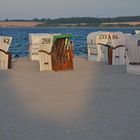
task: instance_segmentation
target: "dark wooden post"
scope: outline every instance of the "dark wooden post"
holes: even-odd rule
[[[113,49],[114,48],[110,47],[108,49],[108,61],[109,65],[112,65],[112,59],[113,53]]]
[[[8,52],[8,69],[12,68],[12,63],[11,65],[12,57],[12,56],[10,52]]]

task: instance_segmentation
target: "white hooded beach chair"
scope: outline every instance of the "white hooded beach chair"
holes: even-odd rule
[[[11,55],[8,51],[10,45],[12,40],[12,37],[8,37],[0,36],[0,69],[4,70],[10,68],[11,68]]]
[[[97,60],[98,62],[102,62],[107,63],[113,65],[124,65],[126,62],[126,58],[125,54],[126,56],[125,50],[126,52],[126,39],[124,34],[120,32],[97,32],[93,34],[91,35],[93,35],[92,40],[94,40],[94,43],[97,49]]]
[[[138,74],[140,74],[140,34],[133,34],[135,35],[130,35],[129,39],[128,48],[128,53],[127,51],[128,58],[127,73]]]
[[[97,50],[96,37],[99,33],[102,33],[100,32],[92,32],[88,34],[87,39],[87,43],[88,47],[87,45],[88,53],[88,60],[92,60],[97,61],[97,54],[98,56]]]

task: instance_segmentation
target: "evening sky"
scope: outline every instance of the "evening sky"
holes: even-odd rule
[[[1,0],[0,5],[0,19],[7,19],[5,18],[12,19],[24,19],[43,18],[50,18],[52,19],[62,17],[100,17],[98,18],[105,17],[109,17],[128,16],[136,16],[140,15],[140,0]]]

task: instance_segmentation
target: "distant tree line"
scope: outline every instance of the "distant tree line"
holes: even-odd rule
[[[140,16],[129,16],[125,17],[120,17],[108,18],[104,18],[88,17],[77,17],[65,18],[49,19],[51,18],[45,19],[46,18],[40,19],[33,19],[33,21],[43,22],[45,23],[38,26],[63,26],[61,27],[65,26],[69,27],[73,26],[84,27],[140,27],[140,25],[136,24],[138,25],[122,24],[101,24],[104,23],[121,22],[140,22]]]
[[[69,27],[73,26],[77,26],[80,27],[78,26],[85,27],[83,26],[100,27],[98,26],[103,27],[111,26],[116,27],[123,27],[127,26],[130,27],[137,26],[135,27],[140,27],[140,25],[139,24],[135,25],[125,24],[101,24],[104,23],[121,22],[140,22],[140,16],[124,16],[126,17],[121,17],[105,18],[88,17],[79,17],[63,18],[52,19],[48,18],[44,18],[38,19],[40,18],[35,18],[30,20],[22,19],[10,19],[6,18],[6,19],[2,21],[15,21],[19,22],[24,21],[28,22],[26,21],[32,22],[30,21],[40,22],[42,23],[43,21],[43,24],[39,24],[38,26],[71,26]]]
[[[107,18],[103,18],[87,17],[78,17],[64,18],[50,19],[51,18],[46,19],[44,18],[40,19],[36,18],[32,19],[34,21],[38,21],[52,23],[61,23],[65,24],[72,23],[70,24],[79,23],[91,23],[95,22],[99,23],[106,22],[140,22],[140,16],[129,16],[125,17],[121,17]]]

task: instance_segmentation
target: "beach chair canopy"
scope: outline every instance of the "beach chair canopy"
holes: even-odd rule
[[[47,36],[49,34],[47,33],[32,33],[30,34],[29,35],[29,44],[35,45],[39,45],[41,39]]]
[[[69,34],[48,34],[46,37],[41,39],[40,42],[40,50],[43,50],[49,53],[51,53],[53,45],[57,42],[57,40],[65,38],[71,38],[71,35]]]
[[[97,52],[97,47],[96,40],[96,36],[100,33],[102,32],[100,31],[98,32],[92,32],[88,34],[87,39],[87,43],[88,55],[88,59],[90,60],[94,59],[92,60],[96,60]],[[92,56],[92,57],[89,56],[93,55]]]
[[[140,64],[140,34],[133,34],[135,35],[131,35],[129,36],[128,51],[128,55],[129,63],[132,64]]]
[[[52,34],[44,33],[32,33],[30,34],[29,35],[29,56],[31,60],[39,60],[39,53],[38,52],[40,48],[39,49],[40,45],[41,44],[45,44],[49,43],[47,42],[49,37],[47,36],[50,36]],[[56,35],[54,34],[52,36]]]
[[[48,34],[47,36],[41,39],[39,43],[40,45],[39,46],[39,50],[43,50],[47,52],[47,53],[51,53],[52,48],[53,44],[53,39],[55,35],[53,34]]]
[[[12,37],[4,36],[0,36],[0,49],[6,52],[7,52],[10,46],[12,39]]]
[[[47,33],[30,33],[29,36],[29,58],[32,60],[39,60],[39,52],[38,54],[40,42],[41,41],[43,37],[44,38],[49,34]]]
[[[92,32],[88,34],[87,39],[87,44],[92,45],[96,45],[96,36],[101,33],[103,32],[101,31],[97,31],[99,32]]]
[[[106,32],[98,31],[100,32],[96,32],[90,33],[87,37],[87,44],[94,45],[102,45],[107,46],[107,45],[111,47],[112,47],[116,48],[115,47],[123,45],[124,46],[126,45],[126,41],[125,36],[122,32]]]

